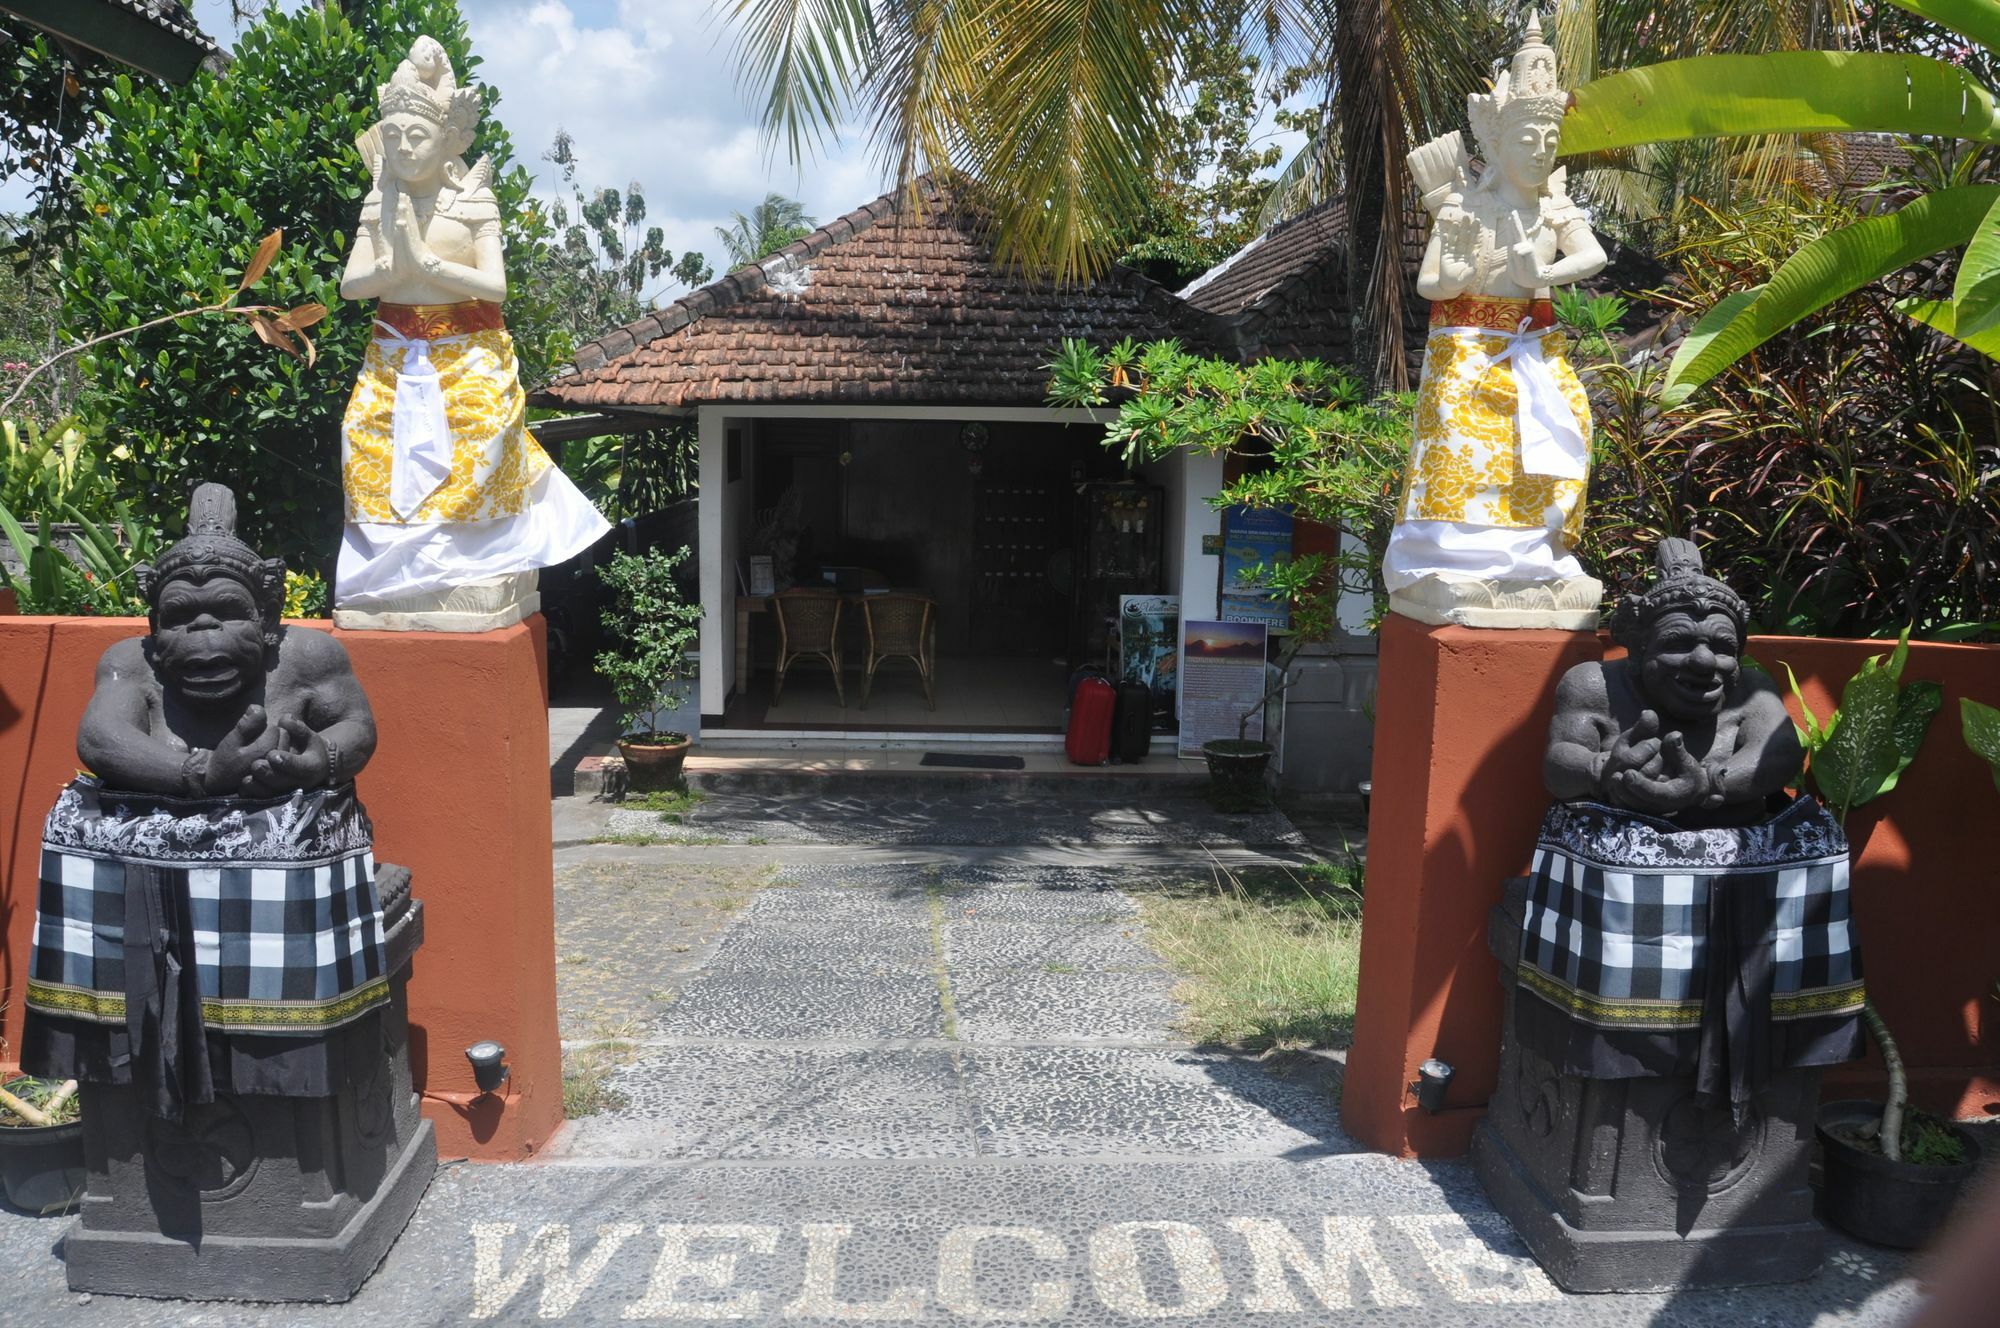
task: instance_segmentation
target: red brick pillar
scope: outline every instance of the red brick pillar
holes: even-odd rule
[[[1596,633],[1430,627],[1392,613],[1381,631],[1359,999],[1342,1100],[1343,1126],[1372,1148],[1404,1156],[1443,1157],[1463,1153],[1496,1080],[1501,992],[1486,938],[1488,916],[1506,878],[1526,872],[1539,823],[1550,801],[1540,773],[1556,683],[1568,667],[1603,653]],[[1408,1087],[1422,1061],[1434,1056],[1455,1066],[1445,1110],[1433,1116],[1419,1109]]]

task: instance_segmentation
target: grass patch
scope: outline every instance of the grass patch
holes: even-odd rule
[[[681,783],[670,788],[629,794],[622,804],[624,808],[659,812],[664,820],[675,823],[683,822],[706,797],[702,792]]]
[[[591,838],[588,842],[594,845],[649,846],[716,846],[726,844],[727,840],[719,836],[688,834],[623,833],[602,835]]]
[[[563,1051],[563,1099],[566,1118],[574,1119],[620,1109],[625,1105],[625,1098],[607,1083],[614,1070],[634,1059],[639,1045],[629,1037],[613,1035]]]
[[[1149,942],[1186,980],[1174,993],[1188,1005],[1187,1031],[1199,1040],[1260,1050],[1344,1046],[1351,1036],[1359,967],[1361,897],[1340,874],[1346,864],[1318,864],[1307,870],[1277,869],[1237,873],[1218,868],[1214,879],[1137,894]]]

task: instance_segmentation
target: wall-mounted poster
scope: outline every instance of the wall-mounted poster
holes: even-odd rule
[[[1225,509],[1225,530],[1221,572],[1219,618],[1230,622],[1261,622],[1281,631],[1290,626],[1289,605],[1268,590],[1268,578],[1254,574],[1255,570],[1290,563],[1293,551],[1293,517],[1290,509],[1231,506]]]
[[[1264,623],[1190,620],[1183,622],[1180,746],[1181,755],[1197,755],[1205,741],[1238,738],[1239,717],[1258,704],[1266,684],[1267,627]],[[1243,736],[1256,741],[1263,738],[1263,716],[1253,716]]]
[[[1154,712],[1172,711],[1180,654],[1179,597],[1164,595],[1123,595],[1119,601],[1119,681],[1143,681],[1151,690]]]

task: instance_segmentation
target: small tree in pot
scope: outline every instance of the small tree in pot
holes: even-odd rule
[[[1941,1224],[1978,1159],[1977,1143],[1958,1127],[1908,1107],[1908,1079],[1900,1048],[1873,1000],[1865,1005],[1862,1018],[1883,1057],[1888,1086],[1885,1102],[1843,1101],[1823,1104],[1819,1114],[1826,1215],[1844,1230],[1874,1243],[1909,1248],[1922,1244]],[[1805,778],[1845,825],[1856,808],[1892,791],[1915,757],[1942,702],[1942,688],[1931,680],[1900,684],[1908,652],[1907,633],[1889,656],[1870,658],[1844,686],[1839,707],[1823,726],[1805,704],[1794,677],[1790,685],[1805,720],[1799,734],[1808,754]]]
[[[1123,342],[1102,352],[1081,341],[1066,340],[1049,368],[1051,405],[1095,407],[1119,402],[1119,414],[1106,430],[1105,442],[1133,466],[1186,449],[1241,458],[1241,473],[1208,500],[1213,507],[1278,508],[1342,534],[1338,554],[1311,554],[1247,573],[1290,609],[1291,628],[1269,687],[1239,718],[1239,736],[1203,745],[1220,806],[1263,805],[1264,773],[1274,749],[1247,737],[1249,724],[1292,684],[1291,666],[1306,643],[1326,640],[1334,628],[1334,606],[1341,590],[1368,597],[1371,627],[1387,609],[1379,565],[1396,515],[1414,400],[1406,394],[1370,400],[1361,382],[1344,368],[1313,360],[1261,359],[1247,365],[1189,354],[1175,341]]]
[[[597,658],[597,670],[609,682],[624,713],[626,735],[618,744],[635,788],[659,787],[675,782],[691,742],[687,733],[659,729],[660,712],[676,708],[686,698],[689,682],[696,676],[687,659],[688,648],[698,640],[702,609],[682,598],[674,574],[675,568],[691,555],[686,546],[671,555],[655,549],[640,555],[617,554],[598,573],[615,597],[600,619],[610,642]]]

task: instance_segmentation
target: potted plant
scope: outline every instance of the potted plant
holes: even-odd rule
[[[61,1212],[72,1207],[85,1186],[85,1163],[76,1080],[57,1082],[19,1075],[0,1087],[0,1186],[13,1208],[37,1214]]]
[[[1884,1103],[1850,1099],[1822,1104],[1818,1116],[1825,1215],[1836,1225],[1865,1241],[1900,1248],[1917,1248],[1939,1228],[1979,1160],[1979,1147],[1971,1135],[1953,1124],[1909,1107],[1907,1077],[1899,1046],[1873,1001],[1864,1005],[1863,1022],[1882,1054],[1889,1087]],[[1799,731],[1808,755],[1806,777],[1845,826],[1853,809],[1891,791],[1916,755],[1943,697],[1936,682],[1899,683],[1908,652],[1907,631],[1890,656],[1869,658],[1844,687],[1840,705],[1823,727],[1804,702],[1794,677],[1790,685],[1806,721]]]
[[[684,600],[673,572],[691,553],[685,546],[671,555],[654,548],[641,555],[617,554],[598,573],[614,596],[601,618],[609,644],[597,657],[598,672],[609,681],[624,715],[626,733],[617,746],[627,765],[631,786],[641,790],[670,786],[678,779],[691,740],[687,734],[659,729],[660,712],[677,708],[687,697],[689,681],[696,676],[687,659],[688,647],[698,639],[701,608]]]

